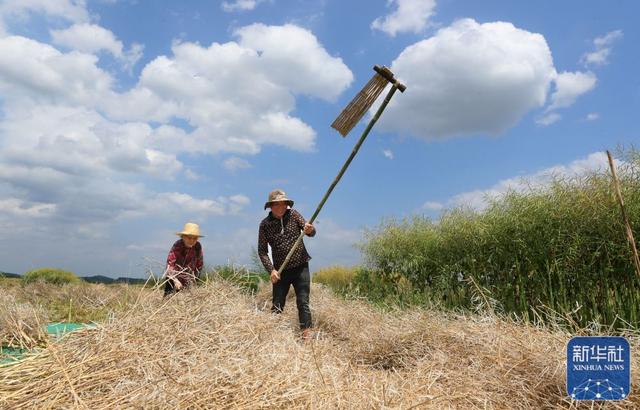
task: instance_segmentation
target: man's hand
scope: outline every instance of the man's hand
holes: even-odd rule
[[[272,270],[270,275],[271,281],[274,284],[280,280],[280,277],[277,270],[273,269],[275,270]]]
[[[304,231],[305,235],[311,235],[314,231],[315,229],[312,224],[306,223],[305,223],[304,227]]]
[[[174,278],[173,280],[174,286],[176,290],[180,290],[183,286],[181,282],[178,279]]]

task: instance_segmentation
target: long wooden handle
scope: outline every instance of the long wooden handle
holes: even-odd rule
[[[359,150],[364,141],[375,124],[398,88],[397,84],[393,84],[390,90],[387,94],[383,102],[367,125],[360,138],[354,147],[352,151],[336,177],[326,192],[308,223],[312,224],[315,220],[320,212],[326,201],[352,161]],[[287,265],[293,253],[304,237],[304,232],[303,230],[288,253],[282,265],[278,270],[278,274],[280,275]]]

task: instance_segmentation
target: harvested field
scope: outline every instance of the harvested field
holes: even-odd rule
[[[553,331],[490,316],[455,317],[437,312],[418,310],[385,313],[365,303],[340,299],[321,286],[313,286],[311,302],[316,328],[315,339],[305,342],[299,340],[295,303],[290,299],[283,315],[275,316],[268,312],[269,289],[263,289],[253,298],[226,282],[214,282],[163,301],[160,292],[143,291],[137,303],[93,329],[83,329],[49,344],[47,348],[15,364],[0,367],[0,408],[318,408],[462,408],[517,408],[521,409],[568,408],[572,406],[565,393],[565,346],[571,335],[558,330]],[[637,408],[640,401],[632,392],[631,401],[609,404],[609,408]],[[632,337],[632,368],[638,369],[637,337]],[[638,386],[639,378],[633,374],[632,385]]]
[[[0,345],[21,349],[29,349],[46,346],[50,341],[49,336],[45,330],[45,326],[51,322],[90,322],[101,321],[112,315],[125,310],[136,300],[141,288],[127,285],[110,285],[82,283],[61,285],[54,285],[41,282],[30,283],[25,285],[15,281],[8,282],[0,282],[2,289],[0,296]]]

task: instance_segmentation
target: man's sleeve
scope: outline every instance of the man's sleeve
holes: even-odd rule
[[[268,244],[262,223],[259,228],[258,245],[258,254],[261,261],[266,271],[270,273],[275,269],[268,255]]]
[[[300,229],[303,230],[306,222],[303,216],[298,212],[294,210],[292,214],[293,217]],[[307,236],[311,237],[315,236],[316,232],[316,230],[314,226],[311,234],[307,235]]]

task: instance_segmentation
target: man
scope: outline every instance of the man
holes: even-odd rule
[[[271,208],[268,216],[261,221],[259,229],[258,244],[258,252],[260,259],[266,270],[270,273],[272,285],[272,312],[281,313],[284,308],[287,295],[291,285],[294,287],[300,325],[304,339],[309,339],[309,330],[312,325],[309,304],[310,280],[309,266],[308,262],[311,258],[307,252],[303,242],[299,244],[284,270],[278,276],[278,270],[300,234],[302,229],[307,236],[313,236],[317,233],[313,225],[307,223],[300,213],[292,209],[294,201],[288,198],[283,190],[276,189],[269,193],[268,199],[263,209]],[[271,246],[273,264],[269,257],[267,245]]]
[[[203,254],[202,247],[198,240],[203,237],[200,233],[199,226],[194,223],[186,223],[182,231],[175,233],[182,238],[175,242],[168,254],[165,274],[167,281],[165,282],[164,295],[167,296],[194,285],[203,267]]]

